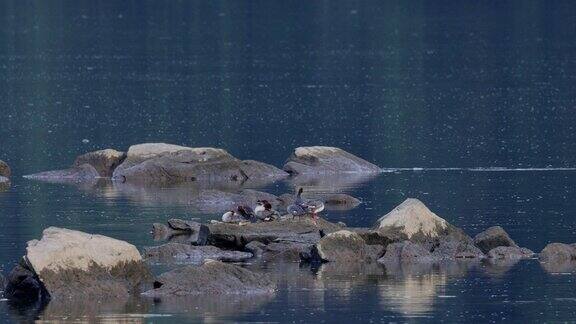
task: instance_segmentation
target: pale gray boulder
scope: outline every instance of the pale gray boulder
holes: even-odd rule
[[[341,149],[333,147],[316,146],[310,147],[300,147],[296,148],[285,164],[283,169],[289,173],[294,175],[301,174],[327,174],[350,173],[377,173],[381,172],[381,168],[371,163]]]

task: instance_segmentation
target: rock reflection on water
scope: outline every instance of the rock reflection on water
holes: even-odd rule
[[[353,189],[357,188],[363,184],[372,180],[379,176],[376,174],[368,174],[346,173],[348,174],[328,175],[297,175],[286,180],[293,188],[304,188],[304,192],[322,192],[327,193],[340,192],[349,189]]]
[[[562,261],[554,261],[540,262],[540,264],[544,270],[551,274],[574,273],[576,272],[576,260],[564,260]]]
[[[379,288],[380,304],[384,309],[400,313],[406,316],[421,316],[432,313],[434,309],[434,303],[439,295],[445,294],[444,290],[449,280],[466,276],[469,270],[478,265],[478,261],[469,261],[459,261],[436,263],[398,263],[385,265],[386,273],[386,280],[379,281]]]

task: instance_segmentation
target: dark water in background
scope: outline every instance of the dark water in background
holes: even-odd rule
[[[93,187],[37,183],[20,178],[25,174],[68,166],[79,153],[109,147],[125,150],[132,143],[153,142],[222,147],[236,156],[281,165],[294,147],[308,145],[338,146],[386,168],[425,168],[421,171],[392,171],[365,183],[348,185],[340,189],[362,199],[365,203],[351,212],[329,212],[325,217],[355,226],[368,226],[407,197],[418,197],[439,215],[473,235],[492,225],[502,225],[520,245],[539,251],[550,241],[576,242],[576,172],[571,170],[486,172],[463,170],[430,170],[426,168],[576,168],[575,96],[576,66],[576,3],[569,1],[486,1],[482,2],[416,1],[402,5],[390,2],[263,1],[241,2],[80,2],[0,1],[0,158],[11,164],[14,173],[12,189],[0,194],[0,266],[6,271],[24,252],[26,240],[40,237],[43,228],[53,225],[99,233],[129,241],[140,247],[153,244],[148,232],[151,224],[175,216],[208,219],[216,215],[194,213],[177,194],[117,189],[111,184]],[[149,321],[199,320],[262,321],[502,321],[571,321],[576,315],[573,274],[549,274],[535,261],[520,262],[508,272],[481,266],[393,271],[389,269],[299,269],[297,264],[278,266],[280,292],[273,298],[249,301],[185,301],[155,305],[139,301],[121,307],[117,305],[78,312],[52,304],[40,317],[46,319],[60,319],[95,314],[102,320]],[[0,302],[0,320],[10,321],[18,318],[5,302]],[[265,189],[280,194],[290,188],[282,182]]]

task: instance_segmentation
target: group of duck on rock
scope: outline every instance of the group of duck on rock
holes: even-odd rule
[[[261,221],[265,222],[278,220],[281,219],[281,214],[272,208],[272,204],[266,200],[258,200],[254,208],[245,205],[241,205],[236,208],[236,210],[230,210],[223,214],[222,221],[226,223],[237,223],[242,224],[248,222],[253,223]],[[318,200],[304,200],[301,196],[304,189],[300,188],[295,196],[294,202],[288,205],[286,209],[288,216],[292,215],[292,218],[306,216],[310,216],[316,224],[318,213],[323,211],[325,207],[323,202]]]

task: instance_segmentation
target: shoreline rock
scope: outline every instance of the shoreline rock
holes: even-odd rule
[[[296,148],[283,167],[285,171],[293,175],[302,174],[326,174],[349,173],[381,173],[381,168],[371,163],[341,149],[335,147],[315,146],[309,147],[300,147]]]

